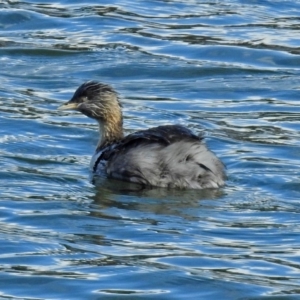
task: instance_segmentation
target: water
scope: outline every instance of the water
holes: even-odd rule
[[[300,1],[205,1],[189,0],[100,1],[42,1],[0,1],[0,80],[1,199],[0,204],[0,299],[258,299],[300,299],[300,227],[299,222],[300,176],[300,104],[299,100],[300,78]],[[112,84],[120,93],[124,109],[126,133],[162,124],[184,124],[198,134],[205,129],[207,145],[227,164],[228,180],[225,188],[211,191],[131,190],[123,183],[107,179],[97,185],[90,184],[88,165],[97,141],[97,124],[78,113],[56,111],[57,107],[70,98],[75,89],[83,82],[92,79]]]

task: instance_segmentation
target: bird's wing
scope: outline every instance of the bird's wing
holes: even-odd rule
[[[103,160],[108,160],[114,155],[122,151],[122,152],[127,151],[142,144],[154,144],[154,143],[166,146],[178,141],[182,140],[195,141],[200,141],[203,139],[203,135],[197,136],[191,132],[192,131],[180,125],[164,125],[140,131],[130,134],[124,138],[116,144],[110,145],[103,149],[101,154],[98,158],[94,165],[94,169],[96,169],[99,162]]]
[[[123,139],[111,150],[114,152],[124,150],[129,148],[134,147],[140,144],[150,144],[157,143],[163,145],[169,145],[180,140],[199,141],[203,139],[203,136],[197,136],[188,129],[180,125],[166,125],[164,126],[160,126],[140,131],[130,134]]]

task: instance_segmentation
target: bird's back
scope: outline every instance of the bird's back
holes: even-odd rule
[[[102,150],[93,161],[94,171],[99,172],[104,167],[108,176],[114,178],[138,183],[143,185],[150,186],[177,188],[192,188],[196,189],[209,188],[216,188],[224,185],[225,175],[223,163],[207,148],[202,138],[195,135],[188,129],[179,125],[170,125],[166,126],[161,126],[137,132],[129,135],[122,140],[117,144],[111,145]]]

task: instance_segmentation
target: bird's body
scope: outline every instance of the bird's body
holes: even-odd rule
[[[225,175],[223,163],[208,149],[203,141],[203,137],[196,136],[188,129],[180,125],[170,125],[160,126],[136,132],[123,137],[122,113],[120,104],[117,95],[110,86],[93,81],[85,83],[79,87],[70,101],[59,109],[75,109],[98,121],[100,132],[100,139],[95,153],[91,161],[91,167],[94,174],[105,173],[109,177],[141,184],[147,186],[152,186],[174,188],[190,188],[194,189],[211,188],[217,188],[224,185]]]

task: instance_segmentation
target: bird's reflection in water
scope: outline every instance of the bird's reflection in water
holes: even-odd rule
[[[96,192],[93,198],[93,204],[102,210],[114,207],[115,208],[133,211],[163,215],[173,215],[186,218],[187,219],[194,219],[195,213],[203,205],[208,205],[206,204],[202,204],[203,200],[217,200],[224,197],[225,193],[223,189],[212,189],[194,190],[190,189],[184,190],[160,188],[151,188],[132,183],[96,176],[98,177],[93,177],[92,182],[96,188]]]

